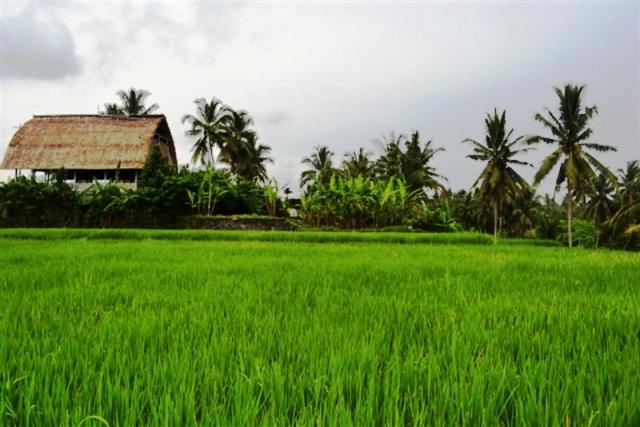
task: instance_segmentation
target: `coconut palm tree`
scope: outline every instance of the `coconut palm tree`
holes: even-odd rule
[[[511,140],[513,129],[507,131],[505,110],[500,116],[495,109],[493,114],[486,114],[485,123],[487,132],[484,145],[472,139],[465,139],[462,143],[470,143],[473,147],[473,154],[466,156],[471,159],[486,162],[485,168],[472,186],[477,189],[479,198],[489,200],[493,210],[493,223],[494,237],[498,238],[498,223],[502,206],[506,203],[511,201],[522,191],[528,187],[527,183],[510,165],[529,165],[529,163],[513,158],[517,155],[526,152],[527,149],[515,147],[523,140],[523,135]]]
[[[592,182],[589,190],[586,195],[585,213],[586,217],[593,220],[598,227],[601,227],[606,221],[615,211],[615,203],[613,196],[614,187],[607,178],[607,177],[601,174],[594,182]]]
[[[436,192],[443,191],[445,187],[440,183],[439,179],[447,179],[436,173],[435,169],[430,164],[436,153],[444,151],[444,148],[433,148],[431,139],[423,145],[420,140],[419,132],[415,131],[405,143],[405,149],[402,153],[402,176],[410,190],[432,190]]]
[[[379,176],[386,179],[395,178],[402,178],[403,174],[403,157],[402,146],[406,141],[405,136],[401,134],[397,135],[392,131],[388,136],[384,136],[380,139],[373,141],[382,148],[383,153],[377,161],[375,167]]]
[[[526,232],[534,229],[535,225],[535,219],[537,211],[540,205],[539,198],[534,188],[528,186],[521,189],[521,190],[515,197],[511,204],[513,224],[514,230],[518,236],[524,236]]]
[[[203,165],[207,164],[214,166],[214,148],[220,149],[223,145],[224,127],[225,121],[228,115],[228,109],[220,99],[213,98],[208,102],[203,98],[199,98],[194,101],[197,107],[195,115],[188,114],[182,117],[182,123],[188,123],[190,127],[186,132],[187,136],[197,138],[192,148],[192,162],[199,162]]]
[[[118,91],[117,95],[120,99],[120,105],[113,103],[109,104],[105,104],[105,114],[111,115],[130,116],[135,116],[151,114],[152,113],[159,108],[158,104],[153,104],[147,107],[145,104],[146,99],[152,94],[145,90],[131,88],[125,91],[123,90]]]
[[[228,164],[232,173],[237,175],[242,166],[243,161],[246,161],[247,152],[252,141],[257,140],[257,136],[255,132],[251,127],[254,121],[246,111],[236,111],[227,107],[223,126],[222,137],[222,143],[220,150],[219,159]]]
[[[629,227],[640,222],[640,163],[636,160],[627,163],[625,170],[619,169],[620,177],[619,196],[620,208],[609,221],[609,224],[613,226],[614,230],[619,233],[624,231]]]
[[[375,141],[378,145],[382,146],[383,153],[376,163],[377,174],[386,179],[395,178],[403,180],[411,191],[420,190],[424,191],[431,190],[438,192],[444,190],[444,186],[440,183],[439,179],[446,179],[436,173],[434,168],[430,164],[435,154],[445,150],[441,148],[433,148],[429,140],[423,145],[420,140],[419,131],[414,131],[408,140],[403,134],[397,135],[393,132]]]
[[[123,116],[124,114],[120,107],[115,103],[106,103],[105,105],[104,103],[105,111],[103,114],[107,115],[118,116]]]
[[[345,157],[342,163],[342,169],[346,177],[352,177],[354,178],[358,176],[371,177],[374,171],[374,164],[370,158],[370,153],[365,149],[361,147],[358,151],[354,151],[345,155]]]
[[[637,160],[627,162],[625,169],[617,169],[620,176],[620,184],[619,188],[622,204],[632,204],[636,199],[640,198],[640,162]]]
[[[334,154],[327,146],[316,146],[311,156],[303,159],[302,163],[311,167],[301,173],[300,184],[301,188],[316,180],[323,184],[328,184],[334,172],[333,164],[332,161]]]
[[[616,181],[615,176],[598,160],[586,150],[592,150],[600,152],[615,151],[614,147],[595,143],[587,142],[592,134],[592,129],[588,127],[588,122],[597,112],[597,106],[582,107],[582,97],[585,86],[567,84],[563,89],[557,88],[555,90],[560,102],[558,117],[548,109],[546,117],[538,113],[534,118],[550,131],[552,136],[538,136],[531,138],[530,142],[541,142],[558,146],[555,150],[544,159],[534,177],[534,186],[539,183],[560,163],[559,170],[556,180],[556,187],[557,191],[565,182],[567,189],[567,225],[569,246],[572,247],[572,219],[573,197],[581,192],[597,178],[594,169],[604,176],[612,183]]]
[[[251,180],[257,180],[263,182],[267,180],[266,163],[273,163],[272,158],[268,156],[272,149],[267,145],[257,144],[257,135],[254,133],[247,135],[247,139],[242,149],[243,155],[239,157],[236,167],[236,172],[238,176]]]

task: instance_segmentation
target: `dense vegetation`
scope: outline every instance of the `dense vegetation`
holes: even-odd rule
[[[38,182],[33,178],[20,177],[0,186],[0,226],[9,227],[143,227],[147,228],[176,227],[180,218],[186,215],[237,214],[266,214],[270,209],[272,213],[282,213],[284,209],[282,200],[274,198],[269,185],[262,185],[255,181],[231,175],[227,170],[208,168],[198,171],[183,169],[177,172],[161,166],[166,162],[158,150],[153,150],[140,178],[138,190],[123,189],[117,182],[103,184],[96,182],[86,190],[79,192],[74,190],[64,182],[64,170],[47,182]]]
[[[326,243],[126,240],[87,240],[29,241],[0,238],[0,337],[0,425],[76,425],[88,419],[85,424],[134,425],[469,425],[637,425],[640,421],[640,339],[640,255],[624,252],[520,246]],[[359,233],[314,233],[310,236],[363,235]],[[86,231],[124,234],[128,230]],[[177,230],[141,233],[190,233]]]
[[[301,162],[308,168],[301,174],[300,183],[302,191],[300,216],[309,226],[331,228],[375,228],[393,226],[426,231],[468,231],[493,232],[495,237],[504,236],[559,240],[569,245],[606,246],[629,249],[640,249],[640,163],[635,159],[616,175],[597,159],[593,152],[613,151],[614,147],[589,141],[592,134],[589,122],[597,112],[596,106],[582,106],[584,86],[567,85],[556,91],[559,102],[558,113],[549,111],[534,116],[551,134],[514,137],[507,124],[506,113],[495,110],[485,118],[486,134],[483,142],[467,138],[463,142],[471,145],[470,159],[484,163],[485,167],[470,189],[454,192],[446,187],[446,178],[438,174],[432,160],[443,149],[423,140],[417,131],[408,136],[392,133],[377,141],[382,151],[377,159],[363,147],[346,154],[340,165],[334,162],[334,152],[322,145]],[[287,215],[285,198],[292,192],[289,188],[280,189],[267,175],[270,147],[260,144],[250,116],[246,111],[235,110],[218,99],[195,99],[196,112],[182,117],[189,127],[186,134],[194,139],[192,162],[198,166],[191,170],[172,171],[157,150],[151,152],[137,191],[119,189],[118,185],[97,183],[82,193],[75,192],[62,183],[64,170],[44,184],[23,177],[0,186],[0,226],[176,227],[184,216],[226,214]],[[151,113],[159,108],[156,104],[146,107],[149,92],[132,89],[118,92],[120,103],[105,104],[105,114],[132,116]],[[532,183],[525,182],[516,168],[530,166],[525,157],[532,144],[552,144],[553,150],[538,167]],[[558,171],[555,179],[556,187],[553,197],[538,195],[535,187],[554,170]],[[559,202],[555,200],[556,192],[565,195]]]

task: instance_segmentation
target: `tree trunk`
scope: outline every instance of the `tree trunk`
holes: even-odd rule
[[[496,202],[494,205],[494,238],[497,239],[498,239],[498,206]]]
[[[569,247],[572,247],[572,195],[570,183],[567,180],[568,196],[568,207],[567,214],[568,236],[568,243]]]

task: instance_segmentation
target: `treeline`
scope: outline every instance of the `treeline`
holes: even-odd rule
[[[486,134],[483,142],[470,139],[462,141],[472,147],[468,159],[484,163],[484,168],[469,191],[452,192],[446,189],[446,179],[435,172],[432,159],[443,148],[433,148],[431,141],[422,142],[417,131],[408,136],[392,134],[378,141],[383,153],[377,158],[364,148],[346,154],[340,163],[335,162],[335,154],[326,146],[316,147],[312,155],[302,160],[309,168],[301,173],[300,182],[304,192],[302,200],[304,218],[311,224],[345,228],[372,226],[404,225],[432,231],[474,230],[494,233],[495,237],[512,236],[561,240],[571,247],[574,243],[586,246],[603,245],[626,248],[638,248],[640,233],[640,166],[637,160],[628,162],[626,168],[613,172],[597,159],[596,153],[617,150],[612,146],[591,142],[590,120],[597,112],[596,106],[582,106],[583,86],[568,85],[556,91],[559,101],[558,111],[533,116],[549,131],[548,135],[514,136],[514,130],[507,127],[506,112],[495,111],[485,117]],[[548,144],[553,149],[537,168],[533,182],[529,183],[518,172],[519,167],[533,166],[523,158],[533,145]],[[536,194],[537,185],[556,169],[554,198]],[[392,215],[389,211],[398,188],[402,189],[401,216]],[[557,191],[565,195],[559,203],[555,199]]]
[[[494,233],[495,237],[506,236],[560,240],[568,245],[603,246],[638,249],[640,245],[640,165],[637,160],[628,162],[625,169],[613,172],[597,159],[596,153],[616,150],[611,146],[591,142],[590,120],[597,112],[596,106],[582,106],[583,86],[567,85],[556,91],[559,102],[558,111],[533,116],[549,131],[546,135],[518,136],[507,126],[506,113],[495,111],[485,117],[486,133],[483,140],[466,139],[462,142],[470,147],[469,159],[483,163],[484,168],[469,190],[453,192],[447,188],[447,180],[433,167],[433,158],[444,149],[424,140],[417,131],[407,136],[392,133],[377,141],[382,153],[377,158],[363,147],[348,153],[339,162],[329,147],[321,146],[301,162],[308,168],[301,173],[300,218],[312,227],[347,228],[399,227],[431,231],[478,231]],[[115,183],[107,184],[96,183],[84,192],[76,192],[64,183],[64,170],[44,184],[25,177],[0,186],[0,226],[177,227],[185,216],[226,214],[287,215],[285,202],[279,195],[281,190],[287,198],[291,192],[289,188],[280,189],[267,175],[270,147],[260,144],[248,112],[235,110],[216,98],[195,100],[196,111],[181,118],[189,126],[186,135],[193,139],[192,161],[202,169],[173,171],[158,150],[152,150],[136,190],[124,190]],[[120,103],[105,104],[104,114],[133,116],[153,113],[159,106],[146,104],[149,92],[133,89],[118,92]],[[551,151],[540,165],[530,165],[524,157],[532,147],[541,144],[550,145]],[[537,185],[556,169],[554,197],[537,195]],[[519,168],[537,166],[533,182],[529,183],[519,173]],[[555,197],[558,192],[564,196],[557,201]]]

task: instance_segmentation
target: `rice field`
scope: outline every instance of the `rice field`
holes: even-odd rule
[[[412,241],[360,233],[315,233],[316,238],[262,233],[211,235],[205,240],[178,232],[122,232],[97,236],[86,230],[0,230],[0,425],[108,425],[112,426],[267,425],[575,425],[640,426],[640,254],[515,244],[485,244],[484,238]]]

